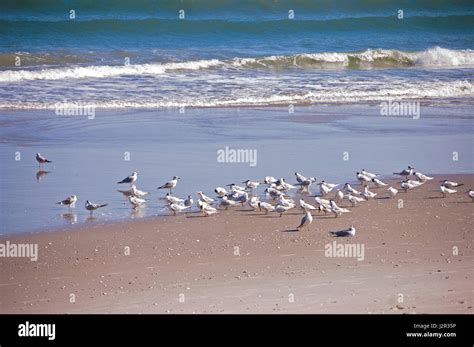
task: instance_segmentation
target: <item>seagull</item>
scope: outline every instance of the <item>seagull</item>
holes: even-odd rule
[[[277,188],[280,188],[280,190],[287,191],[288,191],[295,188],[296,187],[288,183],[283,179],[285,178],[280,178],[276,183]]]
[[[387,189],[391,196],[391,197],[395,197],[398,193],[398,190],[396,188],[390,187]]]
[[[376,187],[382,187],[387,186],[387,184],[376,178],[372,178],[372,182],[374,183]]]
[[[186,209],[190,208],[192,206],[187,206],[180,204],[174,203],[170,203],[168,206],[168,207],[174,214],[175,215],[179,212],[181,212]]]
[[[256,210],[259,209],[259,204],[258,206],[259,202],[258,197],[254,196],[253,197],[252,196],[248,202],[249,206],[253,208],[252,209]]]
[[[197,193],[202,201],[203,201],[207,204],[212,204],[215,200],[205,195],[202,191],[198,191]]]
[[[250,189],[252,191],[257,188],[261,184],[258,182],[249,180],[245,180],[247,181],[241,182],[246,184],[246,188]]]
[[[216,187],[218,188],[214,188],[216,189],[214,190],[217,195],[217,197],[222,197],[228,194],[228,193],[225,188],[220,187]]]
[[[280,196],[278,200],[277,199],[277,204],[280,205],[291,208],[294,208],[296,205],[294,200],[288,198],[287,200],[284,196]]]
[[[459,183],[451,181],[445,180],[444,181],[440,181],[444,187],[448,188],[452,188],[459,187],[465,184],[461,183]]]
[[[206,217],[211,215],[217,213],[217,209],[205,203],[201,205],[201,212],[203,212]]]
[[[91,201],[87,200],[85,204],[85,208],[89,211],[92,216],[94,210],[104,207],[108,205],[107,203],[105,204],[100,204],[92,203]]]
[[[260,209],[263,209],[267,212],[264,214],[268,214],[268,212],[271,212],[275,210],[275,206],[272,205],[266,202],[259,202],[258,205]]]
[[[328,194],[332,189],[327,186],[321,182],[321,183],[317,184],[320,186],[320,192],[321,196],[324,196]]]
[[[344,237],[351,236],[351,237],[355,236],[356,231],[355,227],[351,225],[349,228],[349,229],[331,232],[329,233],[332,234],[333,236],[340,237]]]
[[[368,186],[365,186],[364,191],[365,192],[361,195],[367,200],[374,198],[377,194],[378,193],[375,193],[371,192],[368,188]]]
[[[298,230],[306,226],[309,230],[309,225],[312,223],[313,219],[312,215],[311,215],[310,211],[306,210],[305,209],[305,213],[302,219],[300,225],[295,229],[299,229]]]
[[[318,209],[314,206],[305,202],[303,199],[300,199],[299,202],[301,208],[307,211],[310,210],[315,210]]]
[[[352,212],[350,210],[343,208],[339,207],[334,201],[335,200],[330,200],[330,204],[331,210],[335,215],[336,218],[340,215],[344,213]]]
[[[362,174],[371,179],[375,178],[380,175],[376,174],[365,171],[365,169],[362,169],[361,174]]]
[[[134,184],[132,184],[131,187],[130,191],[131,195],[135,196],[140,198],[145,196],[149,194],[148,192],[143,192],[145,191],[138,190]]]
[[[129,176],[125,178],[121,181],[117,182],[119,184],[130,183],[128,184],[132,185],[136,182],[138,177],[138,173],[137,172],[133,172],[132,175]]]
[[[413,175],[419,179],[417,180],[424,181],[428,181],[434,179],[434,177],[430,177],[423,174],[419,172],[414,172]]]
[[[339,189],[338,189],[335,196],[335,200],[338,202],[342,201],[344,198],[344,193]]]
[[[371,181],[371,178],[359,172],[356,173],[357,178],[361,184],[361,185],[365,185],[364,184]]]
[[[130,195],[128,198],[130,203],[133,205],[133,208],[136,208],[141,206],[145,204],[147,200]]]
[[[354,196],[349,193],[349,194],[346,195],[346,197],[351,203],[353,207],[357,205],[360,202],[366,201],[360,197]]]
[[[56,203],[56,204],[63,205],[68,205],[69,209],[74,208],[75,208],[75,204],[77,201],[77,197],[76,195],[72,195],[67,198],[63,200]]]
[[[156,189],[169,189],[171,194],[173,188],[175,188],[177,184],[180,177],[176,176],[173,176],[172,180],[171,180],[167,182],[161,186]]]
[[[270,195],[271,198],[275,199],[285,194],[281,192],[275,188],[271,187],[270,187],[266,189],[265,192]]]
[[[448,188],[443,185],[441,185],[440,188],[440,190],[443,195],[444,198],[445,196],[446,198],[447,194],[452,194],[457,192],[457,190],[452,189]]]
[[[274,209],[274,211],[280,214],[280,216],[281,218],[283,213],[288,211],[288,210],[292,208],[290,207],[281,205],[277,205]]]
[[[273,183],[276,183],[277,181],[275,177],[271,176],[266,176],[264,179],[263,183],[265,184],[269,184],[269,185]]]
[[[465,192],[469,194],[468,195],[472,200],[473,203],[474,201],[474,190],[471,189]]]
[[[330,206],[330,201],[325,199],[321,199],[320,197],[315,197],[315,201],[320,205]]]
[[[39,168],[42,164],[49,163],[53,162],[49,160],[39,153],[36,154],[36,159],[39,164]]]
[[[191,195],[188,195],[188,198],[185,200],[184,201],[183,205],[186,207],[192,207],[193,203],[193,200]]]
[[[237,205],[237,201],[231,200],[226,196],[225,196],[221,198],[221,203],[220,201],[219,206],[221,206],[225,207],[226,211],[229,207],[229,206],[233,206]]]
[[[232,192],[233,191],[241,191],[241,192],[245,191],[245,187],[240,186],[236,185],[233,183],[231,184],[226,185],[229,186]]]
[[[319,205],[318,209],[320,210],[318,211],[324,212],[325,215],[327,215],[327,213],[332,213],[332,210],[330,206],[328,205]]]
[[[241,195],[236,198],[235,201],[241,203],[242,207],[245,203],[247,203],[249,199],[249,196],[247,192],[243,192],[245,193]]]
[[[329,191],[333,190],[333,189],[339,185],[340,184],[334,184],[326,182],[323,180],[322,179],[321,184],[327,187],[328,189],[329,187]]]
[[[312,183],[316,182],[316,178],[314,177],[309,177],[311,178],[307,178],[307,179],[295,184],[295,186],[301,186],[303,188],[309,189]]]
[[[414,167],[408,166],[408,169],[405,169],[398,173],[393,173],[396,175],[407,176],[412,175],[415,171],[414,172],[415,168]]]
[[[362,193],[351,187],[349,183],[346,183],[344,186],[344,188],[346,192],[347,193],[351,193],[351,194],[360,196]]]
[[[176,204],[184,204],[184,200],[180,198],[173,196],[169,193],[167,193],[165,197],[165,199],[169,202],[167,203]]]
[[[403,180],[400,185],[403,190],[404,188],[404,190],[406,194],[407,190],[410,190],[417,187],[419,185],[415,185],[412,183],[413,181],[410,182],[409,180]]]
[[[298,183],[301,183],[307,180],[307,178],[306,177],[302,175],[297,172],[295,172],[296,179]]]

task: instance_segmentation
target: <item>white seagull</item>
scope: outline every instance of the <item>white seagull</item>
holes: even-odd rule
[[[141,206],[145,204],[147,200],[130,195],[128,198],[130,203],[133,205],[133,208],[136,208]]]
[[[249,206],[252,207],[253,210],[255,210],[259,209],[259,201],[258,197],[254,196],[250,198],[248,202]]]
[[[288,211],[288,210],[292,208],[290,207],[281,205],[277,205],[274,209],[274,211],[280,214],[280,216],[281,218],[283,213]]]
[[[415,168],[414,167],[408,166],[408,169],[405,169],[398,173],[393,173],[396,175],[407,176],[412,175],[415,171],[414,172]]]
[[[211,215],[217,213],[217,209],[207,204],[203,204],[201,207],[201,212],[203,212],[206,217]]]
[[[336,218],[340,215],[344,213],[348,213],[351,212],[351,211],[345,208],[342,208],[338,206],[337,205],[333,200],[330,200],[330,204],[331,210],[335,215]]]
[[[322,179],[321,184],[327,187],[330,191],[334,189],[336,187],[340,185],[338,184],[334,184],[326,182],[323,180]]]
[[[396,188],[390,187],[387,190],[389,193],[391,197],[395,197],[398,193],[398,190]]]
[[[296,179],[298,183],[301,183],[307,180],[307,178],[306,177],[302,175],[297,172],[295,172]]]
[[[318,209],[314,206],[308,203],[307,203],[302,199],[300,199],[299,202],[301,208],[307,211],[310,210],[315,210]]]
[[[53,161],[48,160],[48,159],[39,153],[36,154],[36,159],[39,164],[40,168],[41,166],[41,165],[46,163],[50,163]]]
[[[474,190],[471,189],[465,192],[469,195],[468,196],[472,199],[472,202],[474,202]]]
[[[427,181],[435,179],[433,178],[435,177],[430,177],[419,172],[414,172],[413,174],[418,180],[423,181]]]
[[[361,195],[367,200],[374,198],[377,194],[378,193],[375,193],[371,192],[368,188],[368,186],[365,186],[364,191],[365,192]]]
[[[267,184],[271,185],[269,184],[275,183],[277,182],[276,178],[272,176],[266,176],[264,179],[263,183]]]
[[[372,178],[372,182],[374,183],[376,187],[383,187],[388,185],[377,178]]]
[[[352,227],[352,225],[348,228],[350,229],[329,232],[334,236],[339,237],[346,237],[350,236],[351,237],[355,236],[356,230],[353,225]]]
[[[268,212],[271,212],[275,210],[275,206],[272,205],[266,202],[259,202],[258,204],[259,208],[264,210],[267,212],[264,214],[268,214]]]
[[[169,202],[167,203],[176,204],[184,204],[184,200],[180,198],[173,196],[169,193],[167,193],[165,197],[165,199]]]
[[[63,200],[56,203],[57,204],[62,205],[66,205],[70,208],[68,209],[75,208],[75,204],[77,201],[77,197],[76,195],[72,195],[67,198]]]
[[[214,190],[217,195],[217,197],[223,197],[227,195],[228,193],[226,189],[221,187],[216,187],[218,188],[214,188],[216,189]]]
[[[116,183],[120,184],[129,183],[131,185],[132,185],[136,182],[138,177],[138,173],[137,172],[133,172],[131,175]]]
[[[250,189],[252,191],[257,188],[261,184],[258,182],[249,180],[245,180],[247,181],[241,182],[246,184],[246,188]]]
[[[183,205],[186,207],[192,207],[193,203],[193,199],[191,195],[188,195],[187,199],[184,200]]]
[[[380,175],[368,172],[364,169],[362,169],[361,174],[362,174],[370,178],[371,179],[375,178]]]
[[[141,198],[149,194],[149,193],[144,191],[138,190],[134,184],[132,184],[131,187],[130,192],[133,196]]]
[[[335,200],[338,202],[341,202],[344,198],[344,193],[339,189],[338,189],[335,196]]]
[[[169,189],[170,191],[170,193],[172,193],[172,189],[176,187],[177,184],[180,177],[176,176],[173,176],[172,180],[171,180],[167,182],[161,186],[156,189]]]
[[[354,196],[349,193],[349,194],[346,195],[346,197],[351,203],[353,207],[357,205],[360,202],[366,201],[360,197]]]
[[[351,187],[352,186],[348,183],[347,182],[344,186],[344,188],[346,192],[347,193],[351,193],[351,194],[360,196],[362,193]]]
[[[451,181],[445,180],[444,181],[440,181],[444,187],[448,188],[452,188],[459,187],[465,184],[461,183],[459,183]]]
[[[457,190],[452,189],[448,188],[443,185],[441,185],[440,188],[440,190],[443,195],[443,197],[446,197],[448,193],[449,194],[453,194],[457,192]]]
[[[305,209],[305,213],[301,220],[300,225],[295,229],[299,229],[298,230],[304,227],[308,227],[309,230],[309,225],[312,223],[313,219],[313,218],[310,211],[306,210]]]
[[[175,215],[179,212],[181,212],[186,209],[190,208],[192,206],[187,206],[180,204],[174,203],[170,203],[168,206],[168,207],[174,214]]]
[[[88,200],[87,200],[85,204],[85,206],[86,210],[90,211],[91,216],[92,215],[94,210],[104,207],[108,205],[107,203],[105,204],[100,204],[94,203]]]
[[[198,191],[197,193],[199,196],[201,200],[210,205],[210,203],[211,205],[214,201],[215,200],[205,195],[202,191]]]
[[[365,185],[364,184],[371,181],[371,178],[359,172],[356,173],[357,178],[361,184],[361,185]]]

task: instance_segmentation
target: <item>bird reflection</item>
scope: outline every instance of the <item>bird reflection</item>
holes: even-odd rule
[[[125,197],[129,197],[131,195],[131,191],[129,190],[118,190],[118,192],[122,193]]]
[[[130,217],[133,218],[139,218],[143,217],[143,213],[142,209],[138,208],[133,208],[130,214]]]
[[[45,171],[41,169],[37,171],[36,176],[37,182],[40,182],[44,177],[50,173],[50,171]]]
[[[93,222],[97,220],[97,218],[95,216],[91,215],[86,219],[86,222]]]
[[[68,223],[73,224],[77,223],[77,216],[76,214],[72,212],[67,212],[69,213],[64,213],[61,215],[65,221],[70,222]]]

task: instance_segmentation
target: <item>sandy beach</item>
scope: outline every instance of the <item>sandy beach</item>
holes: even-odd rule
[[[317,212],[309,230],[294,231],[302,216],[302,210],[292,210],[280,218],[275,212],[268,215],[237,206],[207,218],[195,213],[114,223],[100,223],[44,233],[1,236],[1,243],[38,243],[38,261],[21,258],[1,258],[2,278],[1,285],[1,313],[349,313],[473,313],[473,250],[472,239],[474,202],[463,192],[474,185],[474,175],[441,175],[416,190],[398,194],[397,199],[385,199],[384,189],[373,189],[381,193],[375,199],[351,208],[352,212],[337,218]],[[325,252],[327,245],[334,243],[364,245],[364,259],[358,260],[354,257],[328,257]],[[437,181],[444,178],[464,183],[457,193],[442,199]],[[357,228],[357,234],[351,238],[332,237],[328,232],[347,228],[351,223]],[[398,208],[398,198],[403,200],[403,208]]]

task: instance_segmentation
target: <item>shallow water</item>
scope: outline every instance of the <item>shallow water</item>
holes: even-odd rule
[[[196,191],[201,190],[212,196],[214,187],[232,183],[240,183],[246,179],[262,180],[264,176],[286,177],[289,182],[294,182],[294,171],[338,183],[355,180],[354,172],[364,168],[386,176],[411,164],[424,173],[473,173],[473,128],[472,113],[469,108],[455,107],[432,107],[421,104],[421,119],[401,117],[381,117],[379,106],[326,106],[296,107],[294,114],[289,114],[287,108],[242,108],[186,109],[183,115],[176,109],[127,111],[97,110],[95,120],[77,116],[57,116],[51,111],[4,111],[0,112],[1,200],[1,234],[40,230],[48,230],[66,225],[142,217],[169,213],[160,199],[166,192],[155,189],[175,175],[182,177],[174,193],[182,198],[191,193],[196,201]],[[150,202],[139,212],[133,212],[128,201],[118,190],[128,188],[115,183],[134,171],[139,171],[138,188],[150,192]],[[257,150],[256,166],[251,167],[249,163],[220,163],[217,159],[217,151],[226,148]],[[44,167],[50,172],[37,179],[38,166],[35,160],[35,152],[41,152],[54,162]],[[86,199],[110,204],[105,208],[95,212],[96,220],[90,220],[84,205]],[[67,208],[54,203],[76,193],[79,199],[74,213],[68,214]],[[124,160],[124,152],[130,152],[130,161]],[[349,152],[349,160],[343,160],[343,152]],[[453,152],[458,152],[458,161],[453,161]],[[21,160],[14,160],[19,152]]]

